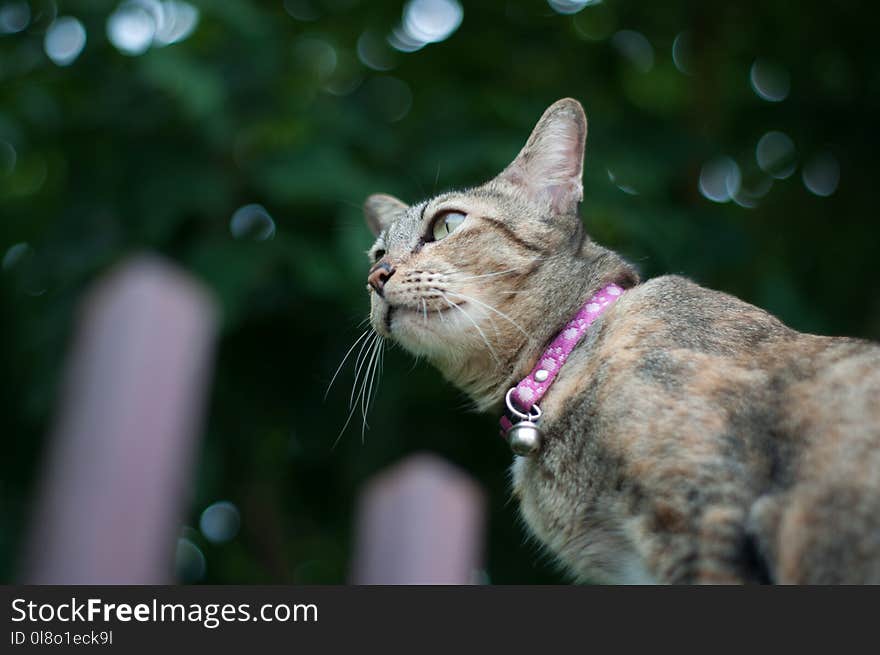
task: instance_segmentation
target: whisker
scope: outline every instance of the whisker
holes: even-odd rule
[[[441,166],[441,162],[439,161],[438,160],[436,175],[435,174],[434,186],[432,192],[433,193],[437,192],[436,191],[437,185],[439,181],[440,170]]]
[[[331,446],[331,451],[335,449],[348,426],[356,410],[356,406],[353,401],[361,369],[366,358],[363,356],[365,352],[365,348],[379,336],[377,333],[373,333],[373,337],[365,340],[361,346],[360,350],[356,359],[355,366],[356,370],[352,387],[352,393],[349,402],[349,412],[345,421],[339,433]]]
[[[484,342],[498,365],[501,366],[501,363],[497,355],[491,346],[483,331],[470,315],[462,308],[458,305],[452,302],[441,292],[441,296],[447,304],[461,312],[472,324],[478,332]]]
[[[470,298],[456,292],[448,291],[444,291],[435,287],[432,289],[442,296],[446,293],[448,293],[473,301],[476,305],[481,303],[475,299]],[[489,321],[496,337],[500,336],[499,335],[498,327],[491,315],[487,315],[486,317]],[[467,315],[471,322],[473,323],[472,316]],[[465,311],[457,305],[455,305],[456,308]],[[444,297],[448,305],[449,301]]]
[[[461,277],[456,276],[454,279],[456,281],[466,281],[509,274],[523,269],[526,266],[522,266],[505,270],[484,274],[471,276]]]
[[[349,412],[347,416],[346,420],[339,433],[335,439],[333,444],[331,448],[331,451],[335,449],[351,421],[352,418],[356,410],[356,406],[352,406],[350,403],[349,408]]]
[[[366,397],[366,411],[369,412],[369,409],[374,398],[375,385],[378,380],[378,373],[381,360],[381,354],[384,343],[384,338],[380,338],[377,342],[374,355],[374,362],[372,367],[372,371]]]
[[[479,275],[459,277],[453,272],[454,280],[457,281],[464,281],[510,274],[524,269],[534,263],[542,261],[548,261],[562,257],[568,256],[568,253],[561,253],[544,257],[536,257],[530,260],[528,263],[521,266],[499,271]]]
[[[364,443],[365,430],[369,428],[366,417],[372,393],[376,372],[378,350],[382,342],[381,336],[379,339],[375,340],[369,364],[364,376],[364,382],[362,386],[361,397],[362,428],[361,431],[361,442]]]
[[[422,198],[427,196],[427,194],[424,187],[416,175],[412,171],[410,168],[402,168],[406,175],[412,181],[419,187]]]
[[[377,349],[384,345],[385,341],[381,335],[374,333],[373,338],[365,341],[359,354],[360,363],[357,368],[349,405],[349,412],[342,428],[334,441],[330,450],[334,450],[351,421],[357,409],[358,404],[354,402],[355,393],[361,400],[361,406],[363,418],[362,435],[362,444],[364,439],[364,432],[368,427],[366,420],[366,409],[369,405],[369,399],[365,404],[364,395],[370,378],[370,386],[371,390],[373,382],[370,375],[375,376],[376,358]],[[364,372],[363,378],[360,378],[360,372],[363,368]],[[358,379],[361,383],[358,389]],[[365,347],[369,348],[364,352]]]
[[[335,450],[335,449],[348,426],[350,422],[354,412],[354,410],[351,410],[342,428],[337,436],[334,441],[331,447],[331,451]]]
[[[359,376],[364,364],[369,356],[369,353],[373,345],[380,335],[374,332],[372,338],[367,340],[363,345],[367,347],[366,354],[364,354],[364,346],[358,356],[359,363],[357,365],[355,376],[349,402],[349,408],[355,403],[355,393],[358,383]]]
[[[333,375],[324,395],[324,400],[326,400],[331,389],[340,372],[348,358],[360,341],[364,339],[370,333],[371,329],[367,329],[360,335],[346,353],[338,367]]]
[[[380,356],[379,365],[379,379],[381,380],[384,370],[384,363],[385,347],[387,342],[383,337]]]
[[[378,387],[381,381],[384,368],[384,356],[386,341],[384,338],[380,342],[379,353],[377,361],[378,372],[377,374],[375,387],[371,391],[371,399],[368,403],[368,412],[371,405],[375,403],[376,396],[378,395]]]
[[[456,292],[448,291],[447,293],[457,296],[481,306],[497,314],[509,322],[524,335],[531,340],[532,336],[518,324],[506,314],[488,304],[470,296]]]

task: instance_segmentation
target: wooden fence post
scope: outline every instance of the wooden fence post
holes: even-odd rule
[[[84,303],[66,372],[59,413],[47,447],[38,502],[27,546],[24,582],[42,584],[150,584],[171,582],[177,534],[191,483],[192,465],[210,373],[216,322],[215,304],[209,294],[188,276],[158,258],[143,256],[132,259],[97,284]]]
[[[362,493],[358,515],[357,532],[357,547],[350,581],[355,584],[473,584],[482,559],[484,520],[484,499],[482,491],[469,477],[442,459],[428,455],[415,455],[372,479]]]

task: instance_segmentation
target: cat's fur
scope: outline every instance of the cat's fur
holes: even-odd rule
[[[380,293],[371,289],[373,328],[429,360],[485,410],[500,412],[505,392],[528,373],[547,344],[593,293],[611,281],[629,290],[589,328],[542,402],[544,446],[534,458],[515,458],[512,483],[527,525],[578,580],[609,582],[687,582],[880,583],[880,347],[864,341],[800,334],[759,308],[673,275],[640,283],[636,272],[620,257],[589,239],[578,216],[586,119],[579,103],[565,98],[547,109],[519,156],[498,177],[475,189],[449,192],[410,207],[385,194],[371,196],[364,205],[367,219],[377,238],[370,255],[389,272]],[[468,214],[463,224],[443,240],[430,242],[432,218],[449,209]]]

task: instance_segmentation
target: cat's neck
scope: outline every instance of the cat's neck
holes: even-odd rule
[[[586,239],[568,261],[556,263],[555,269],[546,271],[540,279],[535,280],[538,286],[537,292],[547,298],[547,303],[523,331],[508,331],[503,342],[493,341],[493,352],[487,352],[483,359],[462,361],[451,360],[436,363],[449,380],[468,394],[480,411],[492,410],[501,404],[508,389],[518,383],[533,367],[551,341],[588,300],[607,284],[615,283],[625,289],[635,286],[639,280],[637,272],[617,254]]]

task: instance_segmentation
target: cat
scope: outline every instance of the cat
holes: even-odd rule
[[[595,293],[613,282],[624,292],[586,331],[540,403],[542,446],[533,456],[514,456],[511,482],[527,527],[578,583],[880,583],[880,347],[868,341],[800,334],[757,307],[672,274],[642,282],[634,268],[617,254],[590,239],[579,216],[587,120],[579,101],[564,98],[546,109],[520,153],[497,177],[477,188],[448,192],[411,206],[389,195],[373,194],[364,203],[366,222],[375,236],[368,279],[372,329],[432,363],[482,410],[502,411],[506,393],[531,370],[549,343]]]

